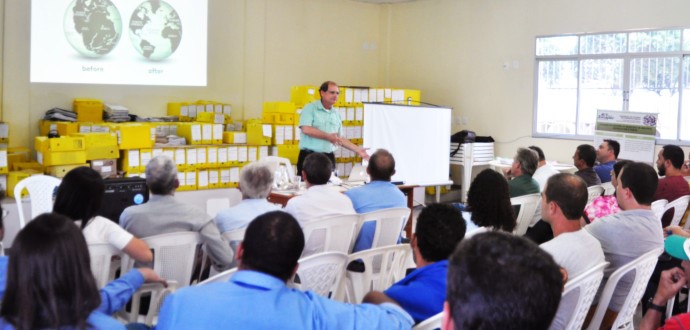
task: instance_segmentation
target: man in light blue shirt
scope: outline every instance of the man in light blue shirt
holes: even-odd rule
[[[357,213],[365,213],[383,209],[405,207],[407,206],[404,194],[394,185],[390,182],[392,177],[395,173],[395,161],[393,155],[385,149],[380,149],[371,155],[367,168],[367,172],[371,178],[371,182],[363,186],[351,189],[344,193],[350,198]],[[363,224],[354,246],[353,253],[371,248],[376,226],[375,222],[371,221]]]
[[[156,329],[410,329],[413,322],[410,316],[398,306],[392,303],[355,305],[334,301],[309,291],[305,292],[287,287],[285,282],[295,274],[304,245],[304,236],[298,222],[289,214],[279,210],[261,215],[251,222],[247,229],[244,240],[238,249],[239,271],[227,282],[184,288],[167,297],[160,312]]]
[[[308,155],[314,152],[323,153],[327,155],[335,167],[335,157],[333,153],[338,146],[342,146],[356,153],[364,159],[368,159],[369,157],[365,150],[361,147],[354,144],[347,139],[340,136],[342,128],[342,120],[338,112],[333,106],[337,102],[339,94],[339,87],[334,81],[326,81],[320,85],[319,91],[321,99],[305,105],[300,114],[300,119],[299,126],[302,132],[299,145],[300,151],[297,164],[297,173],[301,173],[304,160]]]
[[[620,144],[616,140],[608,139],[604,139],[596,151],[596,155],[597,161],[600,164],[593,167],[600,179],[601,183],[610,182],[611,180],[611,171],[613,170],[613,166],[616,162],[620,151]]]
[[[270,193],[274,180],[273,174],[267,165],[259,162],[255,162],[247,165],[242,170],[240,174],[240,183],[239,188],[242,193],[243,199],[239,204],[219,212],[216,216],[214,220],[220,231],[222,233],[246,227],[253,219],[262,214],[268,212],[278,210],[280,207],[267,201],[267,198]]]

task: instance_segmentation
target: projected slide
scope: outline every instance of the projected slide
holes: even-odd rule
[[[207,25],[208,5],[207,0],[32,0],[31,27],[31,82],[103,84],[205,86],[207,78]]]

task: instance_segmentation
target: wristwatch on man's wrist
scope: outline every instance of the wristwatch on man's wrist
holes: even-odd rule
[[[650,297],[650,298],[647,303],[647,308],[653,310],[657,311],[661,313],[665,313],[666,311],[666,306],[664,306],[658,305],[653,303],[653,297]]]

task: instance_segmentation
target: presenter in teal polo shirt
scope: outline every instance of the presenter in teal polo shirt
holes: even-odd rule
[[[331,161],[334,169],[335,167],[335,161],[334,150],[341,146],[354,152],[364,159],[368,160],[369,156],[366,150],[354,144],[345,138],[341,137],[342,127],[342,121],[338,111],[333,110],[333,105],[338,101],[339,91],[338,85],[332,81],[327,81],[320,85],[319,91],[321,99],[305,105],[301,112],[299,126],[302,132],[300,143],[300,151],[297,164],[297,171],[301,174],[304,160],[308,155],[314,152],[324,153]]]

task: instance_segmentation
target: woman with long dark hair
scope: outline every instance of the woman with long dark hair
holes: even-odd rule
[[[516,225],[513,208],[511,204],[508,184],[505,178],[499,173],[490,169],[486,169],[479,173],[472,182],[469,189],[466,211],[471,212],[471,220],[476,226],[490,230],[500,230],[505,232],[512,233]]]
[[[105,190],[105,185],[99,173],[88,167],[78,167],[67,173],[58,188],[53,211],[66,216],[70,218],[78,224],[82,230],[87,244],[102,243],[109,243],[138,261],[145,262],[151,262],[153,257],[147,244],[126,231],[116,223],[104,217],[97,215],[101,205]]]

